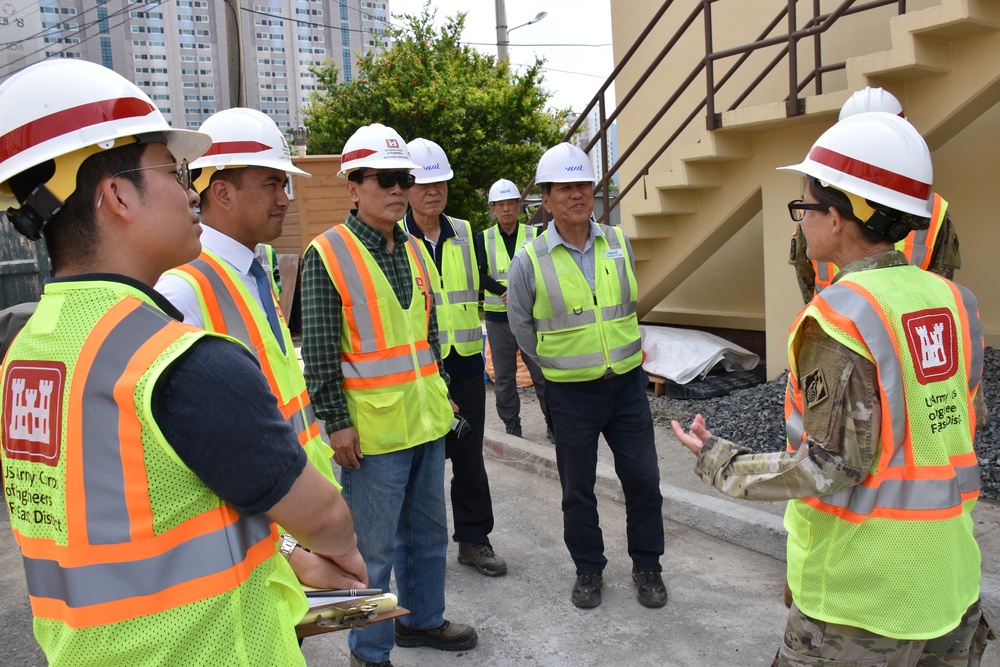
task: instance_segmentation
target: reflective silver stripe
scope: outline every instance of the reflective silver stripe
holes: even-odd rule
[[[454,331],[454,339],[451,343],[463,343],[482,342],[482,328],[476,328],[474,329],[462,329]]]
[[[81,416],[81,441],[83,484],[86,498],[87,540],[91,545],[116,544],[131,541],[129,512],[127,506],[123,464],[121,458],[123,444],[119,435],[120,407],[115,397],[115,389],[129,363],[140,347],[172,321],[165,313],[148,306],[143,305],[129,313],[112,329],[101,343],[87,375],[79,379],[84,381],[82,403],[86,408]],[[141,442],[123,443],[130,447],[142,447]]]
[[[567,312],[567,308],[560,281],[554,266],[553,260],[548,248],[547,237],[543,235],[536,240],[533,244],[539,271],[542,276],[545,292],[548,297],[554,317]]]
[[[540,366],[560,370],[574,370],[583,368],[602,367],[606,366],[603,352],[598,352],[589,354],[563,357],[556,357],[538,356]]]
[[[368,361],[342,361],[342,368],[345,378],[352,379],[364,379],[382,377],[389,375],[414,371],[411,353],[408,351],[398,356],[387,359]],[[416,350],[417,360],[421,367],[436,363],[432,350],[428,348]]]
[[[490,305],[505,306],[502,296],[496,295],[491,294],[493,293],[486,292],[484,298],[484,303]]]
[[[364,250],[347,228],[341,225],[330,229],[322,235],[330,242],[336,262],[345,269],[341,271],[352,307],[351,312],[356,323],[361,348],[358,352],[373,352],[378,349],[376,333],[371,315],[370,308],[378,306],[369,303],[364,283],[361,277],[361,271],[368,271],[366,266],[356,267],[354,258],[347,246],[348,241],[345,235],[351,234],[351,242],[357,244],[360,249]],[[331,279],[334,275],[330,271]]]
[[[300,410],[297,410],[286,420],[290,425],[296,434],[305,433],[307,424],[305,419]]]
[[[250,519],[241,519],[234,523],[184,542],[161,554],[145,559],[62,568],[56,560],[23,557],[29,594],[36,597],[63,600],[71,609],[157,594],[173,586],[226,571],[246,559],[248,551],[256,544],[268,538],[271,532],[269,521],[263,515]],[[88,506],[92,499],[88,497]]]
[[[824,289],[824,285],[820,285],[819,282],[821,281],[827,284],[831,282],[833,277],[830,270],[831,264],[827,262],[815,262],[816,272],[816,281],[815,290],[817,294]]]
[[[489,272],[492,278],[499,281],[501,273],[498,270],[499,263],[498,260],[498,251],[499,235],[498,228],[494,226],[485,231],[485,241],[488,263]],[[503,272],[504,278],[506,281],[506,272]]]
[[[461,250],[465,271],[465,275],[472,285],[474,275],[478,275],[478,269],[473,274],[474,266],[472,258],[472,240],[469,233],[469,223],[463,220],[458,220],[460,224],[456,224],[456,219],[448,218],[448,219],[456,233],[456,236],[465,240],[465,243],[461,245],[453,244]],[[472,290],[474,293],[473,299],[462,299],[465,301],[478,301],[478,291]]]
[[[444,303],[444,295],[440,290],[436,290],[433,294],[435,306],[441,307]]]
[[[619,319],[635,314],[636,310],[636,302],[632,301],[627,301],[618,304],[601,308],[601,316],[604,321]]]
[[[877,508],[903,510],[941,510],[959,506],[962,502],[961,494],[978,491],[980,487],[980,473],[978,465],[955,468],[956,477],[948,479],[922,480],[883,480],[879,487],[873,488],[862,485],[857,485],[820,498],[825,503],[846,509],[858,515],[869,515]]]
[[[210,284],[217,301],[226,326],[226,334],[244,343],[251,353],[259,360],[259,355],[251,339],[251,335],[240,311],[227,286],[222,278],[210,263],[200,258],[196,258],[189,264],[202,273]],[[205,324],[210,326],[211,318],[205,317]]]
[[[930,250],[927,246],[927,242],[929,229],[914,231],[913,238],[912,256],[909,259],[909,264],[915,266],[922,267]]]
[[[785,425],[787,441],[796,449],[801,445],[804,433],[803,418],[802,414],[799,410],[794,401],[795,392],[791,373],[789,373],[786,383],[785,398],[786,403],[790,405],[791,411]]]
[[[439,342],[439,346],[444,346],[450,343],[450,338],[448,330],[446,329],[439,329],[438,336]]]
[[[905,394],[900,360],[896,355],[893,335],[869,302],[862,296],[843,283],[837,283],[824,290],[822,297],[836,312],[852,321],[857,327],[867,348],[873,356],[878,371],[880,383],[885,392],[888,402],[883,408],[889,410],[892,420],[894,454],[889,467],[895,467],[905,464],[902,448],[906,432],[906,411]]]
[[[630,263],[619,237],[617,228],[612,227],[605,225],[600,226],[612,250],[621,249],[622,253],[623,261],[615,263],[618,273],[618,279],[620,290],[620,304],[626,305],[631,304],[631,313],[635,313],[635,303],[632,299],[628,277],[628,272],[630,268]],[[610,318],[606,316],[602,313],[602,319],[616,319],[626,315],[617,315]]]
[[[579,313],[562,313],[549,318],[545,318],[536,320],[536,331],[543,333],[553,331],[565,330],[596,323],[596,312],[593,310],[586,310]]]
[[[637,339],[627,344],[619,347],[613,348],[609,350],[609,356],[612,363],[622,361],[641,351],[641,339]]]
[[[468,303],[478,302],[478,290],[457,290],[447,292],[447,296],[449,304]]]
[[[964,286],[955,284],[960,293],[969,323],[969,329],[968,333],[971,345],[970,371],[968,385],[970,392],[974,392],[982,380],[984,363],[984,333],[982,324],[978,314],[978,301],[974,294]]]

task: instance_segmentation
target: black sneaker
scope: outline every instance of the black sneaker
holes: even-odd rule
[[[421,630],[407,628],[398,619],[394,619],[395,642],[398,647],[418,647],[423,646],[448,651],[458,651],[470,649],[476,646],[478,638],[475,629],[468,625],[453,623],[446,620],[438,628]]]
[[[577,577],[572,592],[571,600],[576,607],[583,608],[593,608],[601,605],[601,591],[603,584],[602,571],[589,569],[577,569]]]
[[[350,667],[393,667],[391,661],[385,661],[376,663],[363,660],[351,652],[349,663]]]
[[[636,584],[638,601],[645,607],[655,608],[664,606],[667,601],[667,594],[661,574],[661,565],[633,565],[632,578]]]
[[[522,437],[522,429],[520,424],[515,424],[511,425],[506,425],[506,433],[518,437]]]
[[[487,576],[501,576],[507,572],[507,566],[503,558],[497,555],[491,546],[487,544],[464,542],[459,542],[458,561],[463,564],[471,565],[481,573]]]

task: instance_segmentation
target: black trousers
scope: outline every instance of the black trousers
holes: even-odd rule
[[[488,537],[494,526],[493,510],[489,484],[483,457],[483,447],[486,393],[483,375],[480,373],[472,377],[451,379],[450,390],[451,397],[459,407],[459,412],[469,423],[470,433],[465,439],[457,439],[450,432],[446,438],[446,457],[451,459],[453,473],[450,492],[454,519],[454,541],[490,544]]]
[[[595,488],[599,438],[603,434],[613,454],[615,471],[622,484],[625,500],[628,552],[635,565],[656,565],[664,550],[664,535],[658,461],[654,440],[654,429],[646,392],[647,377],[638,367],[620,376],[584,382],[548,382],[546,386],[548,407],[553,421],[557,464],[563,492],[564,540],[577,568],[604,570],[606,563],[603,536],[600,526]]]

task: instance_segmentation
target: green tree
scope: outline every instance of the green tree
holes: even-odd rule
[[[499,178],[508,178],[523,188],[533,176],[538,159],[547,148],[559,142],[567,110],[546,110],[550,93],[544,89],[540,58],[520,74],[512,70],[508,61],[501,62],[459,42],[465,20],[464,12],[448,19],[439,31],[432,26],[434,15],[426,3],[420,15],[402,15],[405,26],[386,31],[393,43],[387,49],[368,52],[358,63],[354,81],[338,83],[338,69],[331,62],[314,71],[318,78],[318,88],[304,112],[310,133],[307,147],[312,154],[338,153],[357,127],[376,122],[395,128],[407,141],[421,137],[437,142],[445,150],[456,176],[449,182],[448,213],[471,221],[478,230],[489,226],[487,197],[489,186]]]

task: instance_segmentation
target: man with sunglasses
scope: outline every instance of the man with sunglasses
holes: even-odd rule
[[[444,488],[445,436],[455,419],[440,351],[431,262],[417,240],[408,235],[398,223],[405,216],[414,167],[406,144],[396,131],[379,123],[359,128],[342,148],[340,176],[347,179],[346,192],[355,205],[345,221],[316,238],[305,252],[302,271],[303,355],[307,385],[318,417],[324,421],[341,475],[340,482],[357,524],[360,551],[369,567],[370,585],[387,591],[394,572],[400,604],[411,612],[405,621],[375,624],[361,631],[351,630],[348,641],[352,667],[389,666],[393,645],[456,651],[474,648],[478,637],[473,627],[444,620],[444,583],[448,540]]]
[[[265,269],[256,252],[260,247],[270,265],[269,243],[280,236],[289,200],[285,189],[289,174],[311,176],[292,164],[288,145],[274,121],[259,111],[246,108],[232,108],[214,114],[198,129],[212,138],[212,147],[190,167],[198,176],[193,185],[201,197],[202,251],[197,259],[162,275],[155,287],[182,313],[187,324],[235,337],[243,343],[259,361],[280,409],[297,434],[315,468],[336,485],[330,461],[332,451],[323,441],[311,406],[304,379],[284,317],[280,315],[271,272]],[[293,536],[282,534],[283,548],[301,582],[319,588],[344,588],[343,582],[323,578],[323,564],[318,556],[296,546]]]
[[[36,636],[52,667],[121,664],[305,665],[293,628],[308,606],[302,591],[278,584],[295,578],[279,550],[277,522],[324,558],[325,570],[346,583],[368,584],[345,500],[310,462],[277,405],[251,352],[229,339],[181,323],[179,312],[151,287],[162,272],[198,256],[200,229],[188,165],[208,148],[212,139],[202,133],[171,129],[148,96],[117,73],[90,62],[55,59],[28,67],[0,84],[0,132],[7,150],[0,160],[0,188],[18,199],[6,218],[29,239],[44,236],[55,271],[34,313],[10,347],[1,372],[5,418],[0,453],[14,534],[23,555]]]
[[[453,540],[458,543],[458,560],[487,576],[501,576],[507,572],[506,562],[494,550],[488,538],[494,527],[492,500],[483,455],[486,399],[481,319],[479,313],[479,272],[473,249],[471,224],[444,213],[448,200],[448,182],[454,175],[444,150],[435,142],[419,137],[407,144],[411,158],[418,167],[412,171],[416,183],[410,191],[410,208],[402,222],[407,232],[422,242],[433,262],[434,288],[444,366],[450,378],[450,388],[461,414],[470,427],[465,435],[451,431],[446,438],[446,457],[452,461],[451,497],[454,522]]]

